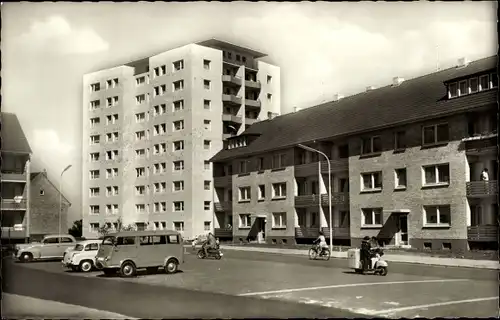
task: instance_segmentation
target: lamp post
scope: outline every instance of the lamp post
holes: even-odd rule
[[[59,235],[61,235],[61,225],[62,207],[62,178],[64,173],[72,167],[71,163],[70,165],[69,165],[63,169],[60,175],[59,186]]]
[[[331,200],[332,196],[331,191],[331,166],[329,157],[324,153],[316,149],[300,144],[298,144],[298,147],[311,152],[315,152],[321,155],[326,158],[328,169],[328,196],[329,214],[329,218],[330,240],[330,252],[333,252],[333,241],[332,214],[332,205]]]

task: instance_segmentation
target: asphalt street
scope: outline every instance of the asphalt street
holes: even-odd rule
[[[4,261],[4,292],[84,306],[118,313],[136,318],[201,317],[235,318],[262,317],[292,318],[301,317],[311,318],[340,317],[449,317],[498,317],[498,271],[460,268],[423,266],[399,263],[390,263],[388,276],[358,275],[347,269],[347,260],[311,261],[306,257],[226,250],[223,260],[199,260],[193,255],[187,255],[185,264],[181,266],[182,273],[170,275],[159,272],[155,274],[141,274],[136,278],[104,277],[101,272],[76,273],[63,270],[59,262],[38,262],[27,264],[14,263],[8,260]]]

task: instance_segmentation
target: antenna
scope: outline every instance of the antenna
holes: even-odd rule
[[[436,71],[439,71],[440,70],[439,63],[439,47],[440,46],[436,45]]]

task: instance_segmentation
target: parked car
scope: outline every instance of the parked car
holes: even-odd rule
[[[20,244],[16,245],[15,252],[14,254],[16,259],[22,262],[29,262],[34,260],[62,258],[66,249],[69,248],[74,247],[77,242],[73,236],[69,235],[48,235],[43,238],[41,242],[35,242],[27,244]]]
[[[93,270],[96,266],[96,255],[101,244],[103,240],[86,240],[78,243],[72,248],[66,250],[62,261],[63,267],[76,271],[89,272]]]
[[[114,233],[105,236],[96,257],[98,267],[103,269],[104,274],[109,275],[119,272],[122,277],[135,277],[138,269],[146,269],[149,273],[157,271],[160,267],[165,269],[166,273],[172,274],[177,272],[180,264],[184,263],[184,249],[182,236],[179,232],[170,230],[158,230],[156,231],[126,231]]]

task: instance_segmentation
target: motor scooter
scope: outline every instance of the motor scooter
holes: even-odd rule
[[[384,254],[382,249],[378,248],[373,250],[372,249],[371,265],[365,270],[363,270],[362,262],[360,256],[360,249],[352,249],[348,250],[348,254],[349,266],[350,268],[355,270],[355,272],[360,274],[369,273],[373,273],[374,275],[378,274],[382,276],[386,276],[388,272],[388,263],[381,258]]]
[[[210,258],[212,257],[218,260],[219,260],[222,258],[223,254],[220,248],[218,249],[208,249],[207,251],[207,255],[205,255],[205,252],[203,248],[202,248],[198,251],[197,256],[200,259]]]

